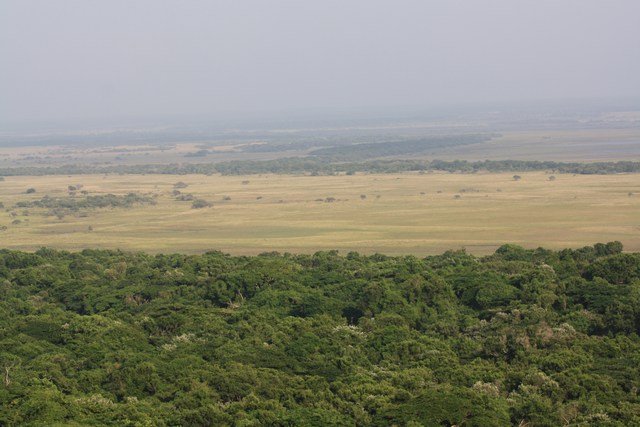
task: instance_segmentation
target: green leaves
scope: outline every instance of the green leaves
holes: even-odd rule
[[[477,259],[461,250],[423,259],[351,253],[343,257],[334,250],[310,255],[266,254],[255,257],[232,257],[215,251],[202,255],[152,255],[93,250],[73,253],[43,249],[34,254],[0,250],[0,425],[44,424],[187,425],[483,425],[638,424],[640,409],[636,393],[640,376],[640,285],[637,254],[622,254],[616,243],[558,252],[505,245],[492,256]]]

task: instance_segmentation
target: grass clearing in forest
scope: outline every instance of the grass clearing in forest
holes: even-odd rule
[[[31,250],[44,246],[73,250],[85,248],[114,248],[155,252],[179,252],[194,253],[217,249],[235,254],[255,254],[266,251],[312,252],[331,249],[374,253],[426,255],[464,247],[474,254],[490,253],[503,243],[514,243],[530,248],[541,246],[548,248],[578,247],[599,242],[621,240],[628,251],[640,251],[640,174],[618,175],[556,175],[554,181],[544,172],[518,173],[522,179],[515,181],[512,173],[456,174],[443,173],[369,174],[329,176],[255,175],[250,176],[158,175],[95,175],[6,177],[0,184],[0,201],[5,207],[0,213],[0,247]],[[133,193],[156,196],[156,205],[136,205],[130,208],[104,208],[83,210],[60,218],[41,208],[13,208],[19,202],[37,200],[45,196],[67,199],[69,186],[79,185],[86,194],[76,193],[75,198],[97,195]],[[192,209],[193,201],[176,201],[175,189],[185,195],[212,203],[212,207]],[[188,185],[184,188],[173,188],[180,181]],[[26,194],[27,188],[34,188],[36,193]]]

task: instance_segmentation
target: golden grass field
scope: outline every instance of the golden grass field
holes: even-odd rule
[[[599,176],[559,175],[551,182],[547,173],[520,173],[522,180],[515,182],[510,174],[400,174],[310,177],[281,175],[243,176],[108,175],[21,177],[7,177],[0,185],[0,200],[6,208],[0,213],[0,225],[8,228],[0,233],[0,248],[32,250],[45,246],[73,250],[85,248],[114,248],[155,252],[178,252],[193,253],[216,249],[235,254],[254,254],[267,251],[311,252],[332,249],[373,253],[426,255],[463,247],[475,254],[488,254],[504,243],[514,243],[530,248],[541,246],[549,248],[579,247],[599,242],[621,240],[628,251],[640,251],[640,174]],[[14,203],[44,196],[67,197],[67,185],[83,184],[90,194],[124,194],[129,192],[158,194],[158,205],[121,209],[91,210],[86,217],[67,216],[61,220],[53,216],[44,216],[41,209],[30,208],[28,216],[23,215],[24,209],[12,209]],[[178,180],[190,184],[182,191],[213,202],[212,208],[192,209],[190,202],[175,201],[171,193]],[[37,190],[36,194],[24,194],[29,186]],[[336,198],[334,202],[323,201],[329,197]],[[16,219],[22,220],[20,224],[11,224]]]

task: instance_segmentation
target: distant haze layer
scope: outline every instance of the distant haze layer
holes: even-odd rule
[[[425,1],[421,0],[285,1],[162,1],[152,0],[93,2],[82,0],[3,0],[0,5],[0,122],[175,115],[237,115],[320,108],[324,109],[429,106],[544,99],[640,97],[640,57],[637,53],[640,40],[640,3],[636,0],[573,0],[557,1],[523,0]]]

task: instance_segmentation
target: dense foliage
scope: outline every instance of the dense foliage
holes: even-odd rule
[[[441,160],[401,159],[394,160],[386,159],[357,162],[349,161],[338,161],[329,156],[315,155],[314,156],[281,158],[272,160],[240,160],[215,163],[193,163],[126,165],[101,166],[97,165],[72,165],[41,167],[37,166],[6,168],[0,169],[0,176],[23,176],[66,175],[107,173],[132,174],[171,174],[175,175],[198,174],[246,175],[270,173],[283,174],[312,174],[329,175],[341,173],[391,173],[419,171],[438,171],[456,173],[474,173],[482,171],[499,172],[550,171],[555,173],[590,174],[640,173],[640,162],[630,161],[584,163],[570,162],[515,160],[489,160],[472,162],[463,160],[445,161]]]
[[[201,255],[157,255],[90,250],[73,253],[43,249],[34,253],[0,250],[0,425],[104,424],[125,425],[439,425],[477,426],[518,425],[541,426],[576,425],[622,426],[640,424],[640,254],[623,253],[619,242],[571,251],[526,250],[509,244],[491,256],[478,258],[459,251],[425,258],[319,252],[314,255],[265,254],[257,257],[233,257],[215,251]]]

